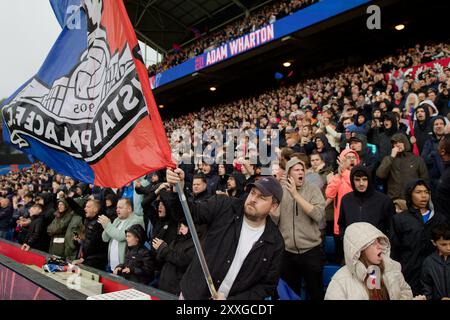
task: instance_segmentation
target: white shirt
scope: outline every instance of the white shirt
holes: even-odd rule
[[[112,239],[111,243],[109,259],[110,263],[110,267],[113,272],[116,267],[116,266],[120,264],[119,257],[119,250],[118,246],[119,242],[117,240],[113,239]],[[120,231],[124,223],[121,220],[117,226],[118,231],[119,229]]]
[[[263,233],[266,225],[256,228],[252,227],[246,223],[244,218],[243,222],[240,236],[239,241],[233,261],[218,291],[224,294],[226,299],[227,298],[231,288],[243,264],[245,259],[253,246],[259,239]]]

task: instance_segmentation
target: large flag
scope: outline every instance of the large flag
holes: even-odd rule
[[[38,73],[7,99],[2,109],[4,139],[22,151],[31,154],[57,171],[79,180],[99,186],[120,187],[149,172],[172,166],[170,146],[152,94],[146,68],[142,60],[137,39],[122,0],[51,0],[52,7],[63,29]]]

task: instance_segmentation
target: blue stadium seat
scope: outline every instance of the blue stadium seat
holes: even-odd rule
[[[279,296],[279,300],[302,300],[287,284],[285,281],[280,278],[279,281],[277,288],[278,296]]]
[[[335,241],[333,236],[325,236],[324,243],[324,250],[327,257],[327,260],[330,262],[335,260],[335,252],[336,254],[335,245]]]
[[[323,275],[323,283],[325,288],[327,288],[333,276],[341,267],[340,265],[330,264],[324,266]]]

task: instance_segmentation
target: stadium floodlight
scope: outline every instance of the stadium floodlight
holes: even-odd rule
[[[217,88],[213,86],[212,86],[208,89],[213,92],[217,90]]]
[[[287,61],[288,62],[284,62],[283,64],[284,68],[285,66],[286,68],[291,66],[291,62]]]
[[[400,31],[404,29],[405,27],[405,25],[403,24],[399,24],[395,26],[395,29],[398,31]]]

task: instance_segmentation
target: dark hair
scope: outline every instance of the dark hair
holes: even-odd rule
[[[193,180],[197,179],[201,179],[206,185],[207,181],[205,175],[201,173],[197,174],[196,173],[193,177]]]
[[[35,203],[35,205],[34,203],[32,207],[34,207],[39,208],[42,212],[43,210],[43,206],[41,204]]]
[[[432,236],[432,240],[436,241],[441,239],[442,238],[444,240],[450,240],[450,226],[448,223],[444,222],[437,224],[432,228],[431,232]]]
[[[431,191],[431,189],[429,185],[426,181],[419,179],[412,189],[410,190],[412,191],[418,186],[422,186],[426,187],[426,188],[430,193]]]
[[[342,122],[342,123],[346,120],[352,120],[350,121],[354,123],[355,122],[353,117],[343,117]]]
[[[313,150],[312,153],[311,153],[309,158],[311,159],[311,156],[315,155],[320,157],[319,158],[323,161],[324,161],[323,157],[317,150]]]

